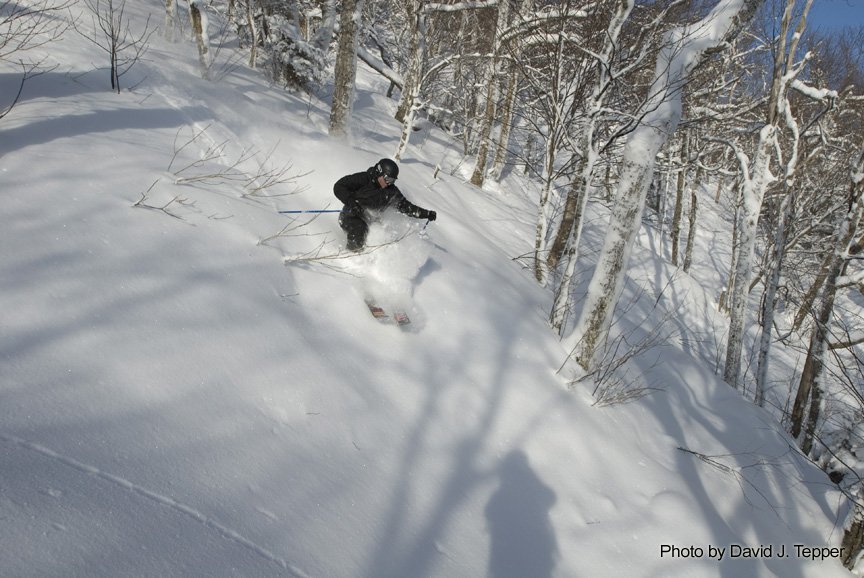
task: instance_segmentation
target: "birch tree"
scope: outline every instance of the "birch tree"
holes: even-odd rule
[[[400,161],[407,148],[414,125],[416,113],[420,107],[419,99],[422,86],[422,77],[427,58],[426,47],[427,17],[421,1],[413,0],[409,5],[408,18],[412,25],[409,47],[410,58],[404,79],[400,101],[395,118],[401,122],[401,129],[400,140],[393,158]]]
[[[583,9],[584,2],[567,2],[556,6],[555,10],[520,18],[504,36],[509,47],[511,42],[517,45],[511,55],[525,84],[521,116],[531,131],[531,142],[538,141],[542,144],[542,152],[539,156],[540,169],[532,168],[541,181],[535,231],[534,254],[535,277],[542,286],[547,282],[546,256],[548,239],[558,195],[559,179],[566,178],[572,171],[576,156],[564,154],[572,145],[570,133],[583,123],[585,114],[583,105],[589,86],[590,62],[577,47],[587,44],[587,39],[594,26],[605,19],[599,4],[589,4],[587,9]],[[527,160],[526,167],[531,166],[531,160]]]
[[[199,58],[199,68],[202,76],[205,80],[209,80],[209,70],[210,64],[209,49],[208,20],[205,13],[202,8],[203,0],[190,0],[189,4],[190,20]]]
[[[782,108],[785,118],[785,123],[790,135],[790,151],[785,166],[785,172],[782,185],[782,193],[776,203],[777,207],[772,247],[765,253],[772,257],[764,279],[765,289],[763,293],[760,320],[761,330],[757,360],[756,384],[754,398],[755,403],[760,406],[764,406],[768,377],[769,354],[773,337],[775,314],[782,273],[789,244],[788,239],[796,209],[798,193],[797,172],[807,164],[800,162],[802,138],[801,129],[797,120],[793,114],[788,98]],[[800,89],[807,97],[825,103],[825,108],[817,113],[817,117],[806,124],[811,127],[817,126],[816,120],[832,107],[837,97],[836,91],[814,90],[810,87],[799,82],[793,82],[791,87]],[[806,106],[799,104],[798,110],[806,110]],[[811,152],[809,158],[814,158],[816,152]],[[820,137],[817,142],[823,142]]]
[[[177,0],[165,0],[165,6],[166,10],[163,28],[163,36],[170,42],[175,42],[175,33],[177,25]]]
[[[689,152],[689,132],[683,132],[680,141],[678,164],[678,172],[676,182],[675,195],[675,199],[672,222],[670,227],[671,259],[672,264],[677,267],[679,264],[679,244],[681,233],[681,224],[683,217],[683,204],[688,180],[687,177],[687,171]]]
[[[400,138],[394,158],[400,160],[406,151],[418,112],[429,105],[422,98],[422,93],[428,82],[444,69],[465,56],[458,54],[443,55],[437,62],[431,63],[428,52],[429,19],[435,15],[474,11],[495,7],[499,4],[498,0],[479,0],[467,2],[456,2],[451,4],[413,0],[407,4],[407,18],[411,25],[409,44],[409,57],[406,72],[404,76],[400,101],[395,116],[401,124]],[[460,51],[461,45],[452,47],[456,52]]]
[[[681,91],[691,72],[711,50],[734,37],[754,13],[761,0],[720,0],[703,20],[675,28],[666,34],[666,42],[659,55],[648,102],[648,112],[628,138],[624,151],[616,199],[599,262],[589,285],[589,290],[578,323],[569,340],[573,346],[571,356],[584,369],[591,367],[596,353],[605,344],[615,307],[623,289],[624,273],[640,223],[646,195],[651,180],[656,155],[677,127],[681,117]]]
[[[602,30],[600,43],[596,47],[586,43],[580,48],[586,55],[593,71],[592,85],[584,99],[584,120],[570,139],[575,143],[572,160],[574,175],[568,188],[560,222],[544,263],[550,271],[557,267],[561,258],[565,257],[565,265],[558,283],[549,322],[563,337],[569,306],[570,288],[574,278],[578,258],[584,218],[596,166],[603,150],[610,150],[616,142],[636,126],[645,109],[635,115],[625,111],[627,102],[613,102],[613,94],[622,92],[621,87],[626,79],[633,80],[640,75],[647,59],[656,49],[657,31],[663,26],[670,12],[682,5],[682,0],[672,0],[655,13],[632,23],[631,15],[635,3],[628,0],[615,0],[603,8],[615,8],[606,28]],[[610,126],[602,137],[600,128],[604,124]],[[625,26],[630,26],[629,34],[625,32]],[[622,101],[622,96],[618,94],[616,100]],[[596,27],[595,22],[586,25]]]
[[[342,4],[342,9],[335,69],[334,92],[330,115],[329,134],[333,136],[343,136],[347,134],[354,94],[358,40],[358,36],[364,0],[345,0]]]
[[[534,275],[540,285],[546,286],[548,270],[545,266],[549,231],[551,224],[557,178],[569,170],[568,166],[559,166],[558,156],[567,140],[569,127],[577,118],[580,110],[574,106],[578,99],[586,66],[584,62],[574,62],[567,58],[570,46],[568,41],[567,18],[561,18],[549,24],[555,26],[543,31],[543,43],[548,51],[540,57],[548,59],[548,75],[540,77],[533,87],[538,96],[536,100],[539,112],[536,129],[543,139],[542,171],[540,176],[542,180],[535,229],[534,252]]]
[[[256,67],[259,38],[255,16],[255,4],[258,0],[245,0],[246,8],[245,12],[246,22],[250,43],[249,65],[252,69]]]
[[[556,268],[565,251],[575,259],[581,234],[581,218],[584,213],[595,165],[600,159],[600,150],[609,150],[617,139],[627,134],[638,122],[639,116],[626,109],[627,102],[612,103],[613,94],[623,81],[640,73],[648,57],[656,47],[654,38],[658,29],[663,26],[670,11],[682,4],[685,0],[671,0],[655,15],[636,23],[630,23],[635,2],[628,0],[611,0],[606,3],[598,3],[592,9],[603,17],[588,19],[585,23],[583,37],[575,48],[585,58],[590,76],[586,79],[589,84],[581,97],[584,121],[580,122],[570,139],[573,143],[572,162],[574,176],[568,189],[560,222],[546,257],[546,264],[551,270]],[[603,122],[617,125],[604,140],[598,132]],[[630,25],[629,33],[622,36],[625,25]]]
[[[854,256],[852,246],[861,235],[860,228],[864,219],[864,147],[851,162],[848,207],[841,215],[836,227],[836,244],[831,254],[819,308],[811,335],[805,363],[792,411],[790,433],[800,440],[802,451],[806,454],[810,453],[820,413],[824,387],[823,382],[826,364],[825,356],[829,346],[829,340],[832,334],[831,323],[834,312],[834,305],[838,289],[845,284],[853,284],[864,276],[842,279],[848,264]]]
[[[481,120],[479,132],[479,148],[476,155],[475,167],[469,182],[480,187],[484,182],[490,144],[490,139],[502,76],[499,70],[502,47],[502,34],[510,22],[510,0],[502,0],[498,3],[496,13],[497,19],[486,74],[485,97],[485,109]]]
[[[510,61],[505,64],[506,70],[504,74],[505,80],[505,95],[498,118],[500,129],[495,148],[495,155],[487,176],[494,181],[500,181],[509,156],[509,141],[513,120],[514,110],[520,75],[518,70]]]
[[[695,184],[691,183],[689,186],[690,196],[690,200],[688,218],[688,234],[683,257],[682,269],[685,273],[689,273],[693,259],[693,252],[694,244],[697,228],[698,202],[698,188],[702,181],[701,178],[702,172],[701,168],[697,168]]]
[[[425,16],[423,12],[423,0],[407,0],[405,3],[410,34],[408,52],[408,62],[404,75],[402,93],[394,118],[403,124],[409,112],[414,106],[414,98],[420,92],[414,85],[418,82],[426,59],[425,42],[423,35],[425,28]]]
[[[595,131],[613,83],[630,69],[641,64],[641,57],[635,59],[622,69],[617,68],[612,57],[618,52],[620,34],[634,7],[634,0],[616,0],[616,8],[605,32],[602,47],[597,53],[589,52],[589,58],[593,59],[596,70],[595,82],[585,106],[585,119],[576,138],[577,148],[574,152],[575,176],[569,189],[560,226],[548,255],[538,266],[556,267],[561,255],[566,251],[566,266],[556,291],[550,317],[551,326],[563,335],[571,284],[575,273],[584,215],[595,165],[599,156],[595,135]],[[544,274],[539,272],[538,278],[542,278]],[[542,257],[538,251],[536,258]],[[642,56],[646,53],[643,46]]]
[[[731,386],[737,389],[739,385],[744,334],[746,327],[746,316],[757,234],[757,227],[765,192],[775,178],[771,171],[772,159],[778,146],[779,133],[783,124],[789,122],[789,130],[796,131],[788,107],[787,91],[804,66],[795,62],[798,44],[806,24],[806,17],[813,0],[807,0],[801,17],[790,38],[795,0],[787,0],[777,40],[766,122],[759,132],[759,137],[752,163],[742,151],[736,151],[742,178],[742,203],[738,221],[738,239],[737,256],[732,274],[732,289],[730,295],[730,324],[724,370],[724,380]],[[797,151],[793,150],[792,157],[788,163],[787,175],[791,178],[797,158]]]

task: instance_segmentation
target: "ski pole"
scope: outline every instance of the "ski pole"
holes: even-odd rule
[[[427,234],[426,230],[428,225],[431,221],[427,219],[421,228],[418,234],[421,238],[426,238]]]
[[[342,211],[338,209],[320,209],[318,210],[281,210],[277,213],[284,214],[290,214],[313,213],[338,213]]]

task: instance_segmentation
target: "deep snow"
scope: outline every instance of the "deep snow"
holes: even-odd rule
[[[154,35],[147,58],[125,77],[122,94],[110,93],[103,53],[70,31],[48,56],[57,69],[27,82],[21,103],[0,122],[0,303],[0,573],[4,576],[172,576],[451,577],[754,576],[820,577],[848,575],[836,559],[809,561],[795,545],[837,546],[842,535],[843,501],[825,475],[801,457],[770,415],[739,397],[713,371],[726,323],[713,306],[724,265],[721,222],[702,223],[692,278],[665,263],[655,231],[646,227],[634,252],[617,333],[628,333],[644,319],[671,310],[675,336],[630,364],[632,378],[659,390],[628,405],[594,408],[589,385],[568,388],[569,368],[557,372],[567,354],[544,319],[552,300],[515,258],[531,250],[534,188],[515,174],[481,191],[464,182],[470,164],[446,135],[427,126],[413,138],[398,184],[414,203],[439,211],[436,223],[391,219],[371,237],[375,243],[405,236],[363,256],[331,259],[343,242],[334,214],[296,219],[296,227],[275,237],[291,220],[277,210],[337,207],[331,183],[395,151],[399,132],[384,81],[361,66],[352,138],[337,142],[327,137],[328,102],[272,88],[259,72],[238,66],[214,82],[200,80],[193,42],[168,43]],[[217,157],[179,175],[202,175],[247,157],[232,175],[288,166],[297,180],[251,196],[233,179],[177,183],[177,172],[210,151]],[[407,332],[375,322],[362,303],[369,292],[409,309],[414,322]],[[160,20],[160,2],[143,0],[126,7],[138,27],[150,11]],[[17,79],[15,68],[0,64],[0,96],[7,98]],[[585,233],[596,249],[603,224],[598,216]],[[731,557],[733,544],[761,550],[756,557]],[[710,547],[725,548],[724,560],[710,559]],[[597,251],[584,251],[587,270]]]

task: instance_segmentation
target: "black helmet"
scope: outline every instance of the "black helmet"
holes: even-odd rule
[[[392,160],[388,158],[382,158],[375,166],[375,170],[376,176],[383,176],[390,184],[398,178],[399,169],[397,164]]]

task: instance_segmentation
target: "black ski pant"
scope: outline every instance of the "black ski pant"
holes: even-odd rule
[[[364,247],[366,238],[368,231],[368,225],[364,218],[363,209],[357,205],[346,204],[340,213],[339,218],[340,227],[346,232],[347,238],[347,249],[354,251],[360,250]]]

